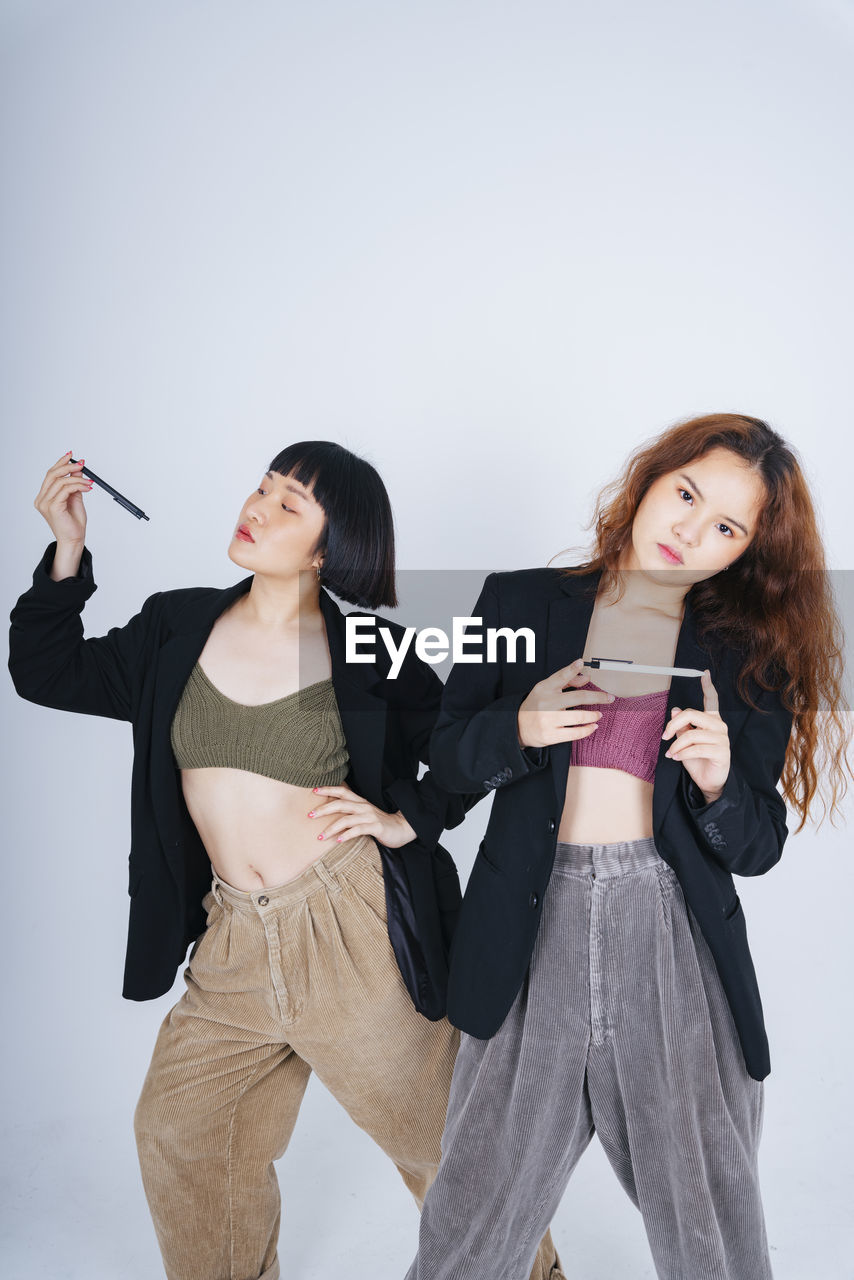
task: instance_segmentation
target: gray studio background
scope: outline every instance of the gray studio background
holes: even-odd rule
[[[564,547],[584,544],[593,497],[635,447],[680,417],[721,409],[763,415],[798,449],[821,514],[829,561],[843,587],[853,559],[850,348],[854,6],[846,0],[556,3],[367,3],[13,2],[0,3],[2,110],[2,407],[5,489],[2,585],[8,613],[52,535],[32,504],[46,469],[69,447],[149,513],[140,523],[97,490],[86,500],[97,590],[83,614],[88,635],[126,621],[151,591],[246,576],[225,555],[237,513],[274,453],[294,438],[333,437],[376,463],[393,497],[402,570],[472,570],[473,595],[488,570],[542,564]],[[3,901],[2,1254],[4,1274],[74,1280],[147,1280],[162,1273],[136,1164],[131,1118],[159,1023],[184,986],[149,1004],[122,1002],[131,750],[129,725],[46,710],[17,699],[7,675],[3,688]],[[777,1280],[843,1280],[851,1276],[851,815],[846,826],[791,835],[781,864],[767,877],[740,883],[772,1041],[761,1171]],[[313,1081],[289,1152],[281,1163],[283,1276],[401,1277],[415,1250],[418,1214],[393,1166]],[[569,1274],[592,1280],[653,1277],[641,1221],[594,1142],[572,1181],[553,1228]],[[446,841],[466,876],[487,817],[488,800]]]

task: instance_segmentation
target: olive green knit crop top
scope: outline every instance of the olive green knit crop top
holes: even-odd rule
[[[171,745],[178,768],[226,767],[241,769],[304,787],[337,785],[344,782],[349,770],[349,757],[331,677],[316,682],[270,703],[242,704],[229,699],[213,685],[197,661],[184,688],[171,724]]]

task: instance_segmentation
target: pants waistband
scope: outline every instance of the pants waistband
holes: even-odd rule
[[[604,843],[579,843],[557,842],[554,866],[585,873],[592,873],[597,877],[617,876],[640,869],[661,864],[663,860],[656,847],[653,836],[633,840]]]
[[[332,847],[296,877],[279,885],[259,888],[251,891],[240,890],[226,882],[213,871],[212,893],[221,903],[224,899],[234,906],[255,912],[260,908],[273,908],[294,903],[307,897],[322,888],[338,888],[337,877],[353,860],[366,855],[371,856],[377,848],[372,836],[363,835],[350,840],[338,847]]]

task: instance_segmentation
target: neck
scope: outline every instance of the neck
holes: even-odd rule
[[[623,589],[619,604],[622,609],[659,612],[675,618],[681,617],[684,612],[685,598],[693,583],[677,580],[670,582],[666,580],[670,573],[664,568],[659,579],[640,568],[632,548],[623,556],[617,573]],[[682,575],[678,569],[673,571],[676,580]],[[612,602],[610,591],[606,603]]]
[[[289,630],[321,616],[320,603],[320,585],[313,570],[293,575],[287,578],[273,577],[256,573],[248,590],[241,599],[238,607],[243,620],[252,625],[270,632]]]

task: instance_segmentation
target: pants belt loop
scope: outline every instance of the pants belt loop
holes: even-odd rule
[[[219,880],[214,871],[213,876],[211,890],[215,899],[220,906],[224,906],[224,901],[221,893]]]
[[[330,891],[337,894],[341,891],[341,887],[336,876],[325,866],[321,859],[314,864],[314,869],[316,873]]]

